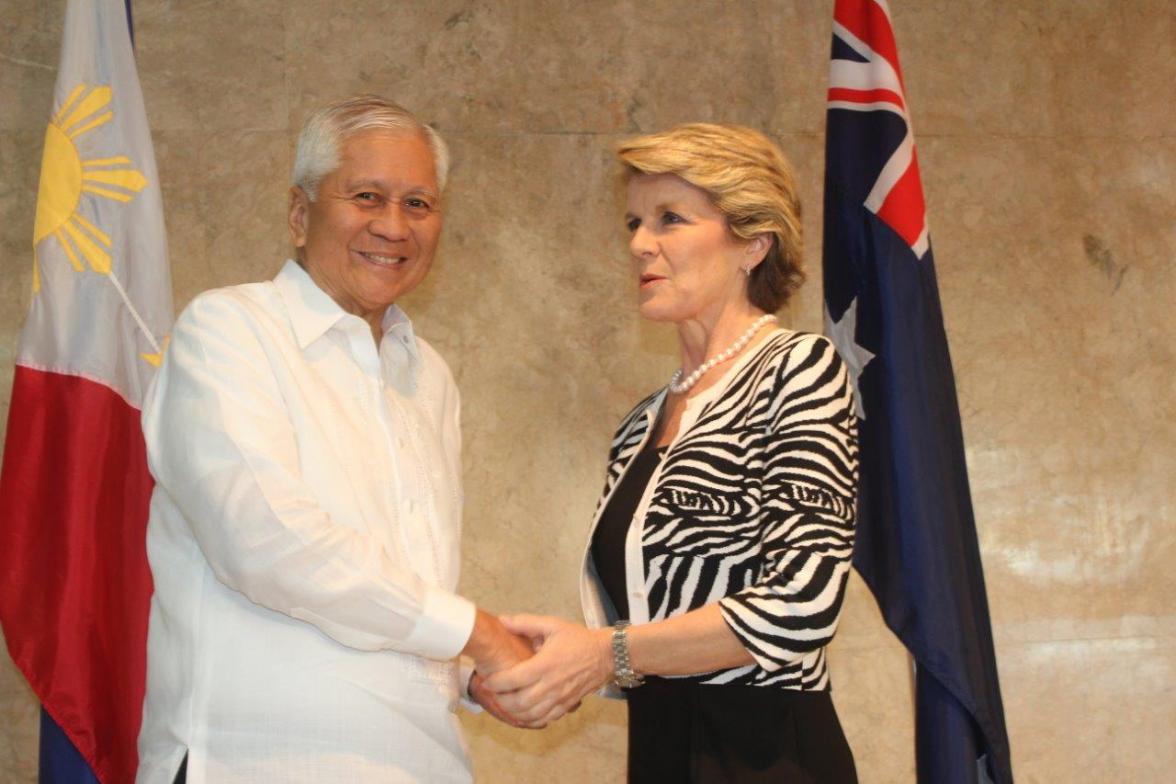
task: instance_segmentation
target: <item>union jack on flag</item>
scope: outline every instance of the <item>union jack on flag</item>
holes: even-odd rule
[[[911,120],[888,6],[885,0],[836,0],[827,112],[823,255],[826,327],[850,369],[858,396],[862,465],[854,565],[875,596],[887,624],[909,650],[916,667],[916,754],[919,781],[952,784],[1012,784],[1012,772],[981,562],[968,481],[956,391],[944,327]]]
[[[837,3],[834,20],[834,51],[830,69],[829,108],[865,112],[891,112],[905,123],[905,132],[881,169],[864,202],[867,209],[877,215],[907,242],[919,259],[930,250],[925,205],[911,121],[904,96],[905,92],[896,45],[885,0],[875,2]]]

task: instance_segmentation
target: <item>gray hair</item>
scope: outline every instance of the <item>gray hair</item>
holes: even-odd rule
[[[301,188],[312,201],[316,199],[318,186],[324,177],[339,167],[342,145],[356,134],[369,130],[406,131],[419,133],[428,143],[433,155],[438,188],[444,190],[449,167],[449,152],[446,143],[432,127],[420,121],[406,109],[380,96],[365,94],[334,102],[316,111],[308,117],[298,137],[292,180],[292,184]]]

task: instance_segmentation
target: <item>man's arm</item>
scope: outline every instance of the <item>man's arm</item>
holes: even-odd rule
[[[223,292],[199,297],[177,321],[165,362],[144,406],[143,423],[152,473],[188,522],[203,555],[219,581],[259,605],[310,623],[342,644],[362,650],[396,650],[438,660],[454,658],[472,639],[477,609],[470,601],[420,579],[412,569],[392,559],[376,537],[333,520],[301,477],[298,442],[266,347],[258,336],[256,321],[245,302]],[[503,641],[485,646],[488,660],[500,665],[511,648]],[[492,629],[487,640],[499,639]]]

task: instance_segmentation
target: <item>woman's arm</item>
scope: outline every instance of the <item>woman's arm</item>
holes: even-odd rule
[[[590,630],[579,624],[549,616],[519,615],[501,619],[508,630],[529,637],[542,647],[535,656],[513,668],[486,678],[485,687],[497,693],[499,703],[523,726],[542,727],[573,710],[585,696],[613,679],[612,628]],[[754,660],[724,620],[716,603],[673,618],[627,628],[633,671],[640,674],[689,675],[751,664]]]
[[[718,601],[724,619],[762,669],[770,674],[795,665],[813,652],[828,645],[836,629],[850,569],[854,538],[858,468],[857,420],[854,413],[853,394],[846,369],[831,342],[821,336],[809,334],[792,347],[780,369],[773,400],[768,439],[764,447],[762,530],[760,547],[763,565],[755,583]]]
[[[613,629],[586,629],[582,625],[550,616],[519,615],[501,618],[508,630],[531,638],[542,647],[531,659],[486,679],[486,688],[495,692],[500,704],[523,726],[539,728],[574,710],[583,698],[613,680]],[[717,603],[672,618],[628,628],[630,658],[634,671],[644,675],[692,675],[750,664],[754,661],[723,619]]]
[[[689,675],[739,667],[754,663],[754,659],[723,618],[718,603],[712,603],[696,610],[658,622],[629,627],[627,631],[632,667],[638,674],[655,674],[668,676]]]

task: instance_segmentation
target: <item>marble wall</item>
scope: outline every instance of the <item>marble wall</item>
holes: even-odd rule
[[[576,568],[612,425],[640,395],[663,383],[675,366],[673,335],[635,318],[609,146],[624,135],[690,120],[736,121],[768,131],[795,161],[807,206],[810,269],[818,280],[823,110],[832,3],[807,0],[691,0],[517,1],[140,0],[135,3],[139,67],[164,191],[177,307],[202,289],[271,276],[287,251],[283,196],[295,132],[307,109],[342,94],[373,90],[396,98],[442,129],[455,152],[442,252],[432,277],[405,303],[424,334],[447,356],[463,390],[468,510],[462,591],[493,610],[576,614]],[[1176,145],[1169,124],[1176,101],[1176,17],[1168,0],[1075,0],[957,3],[891,0],[917,132],[945,313],[956,371],[1015,769],[1021,782],[1157,782],[1176,765],[1176,596],[1173,479],[1176,450],[1176,360],[1170,336],[1176,324]],[[0,0],[0,364],[0,415],[7,411],[12,357],[28,300],[36,176],[58,54],[63,0]],[[907,657],[882,625],[869,594],[855,577],[832,657],[835,697],[866,783],[913,781],[911,686]],[[479,778],[485,782],[622,781],[625,717],[621,707],[591,698],[577,714],[544,732],[511,731],[482,716],[464,718]],[[0,657],[0,781],[32,782],[36,763],[36,703],[5,655]],[[819,281],[809,284],[784,316],[795,328],[821,329]]]

